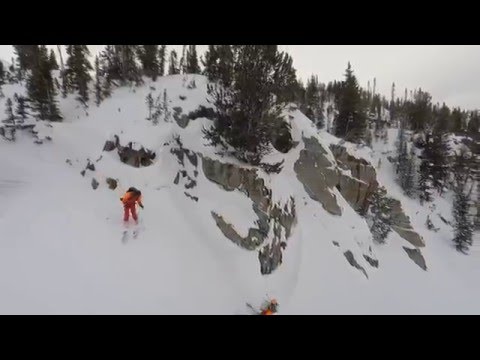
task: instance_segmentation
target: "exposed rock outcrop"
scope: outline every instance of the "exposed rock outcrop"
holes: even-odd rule
[[[337,187],[342,195],[353,208],[364,216],[368,210],[372,196],[378,189],[379,185],[376,176],[376,172],[374,167],[364,159],[355,157],[350,154],[344,146],[332,144],[330,148],[335,157],[339,167],[342,169]],[[387,203],[388,215],[391,225],[391,229],[408,242],[417,247],[425,246],[424,240],[419,234],[415,232],[411,225],[410,220],[403,211],[400,201],[387,196],[383,199]],[[345,173],[350,171],[350,175]]]
[[[402,247],[408,255],[411,260],[415,262],[415,264],[416,264],[425,271],[427,271],[427,268],[425,260],[419,249],[411,249],[406,247]]]
[[[205,175],[209,180],[221,186],[227,191],[240,190],[253,201],[252,207],[258,218],[255,223],[256,227],[250,227],[247,237],[241,237],[235,230],[233,226],[225,221],[221,215],[212,213],[217,225],[225,236],[240,247],[249,250],[255,250],[261,246],[258,255],[261,274],[270,274],[282,263],[282,252],[286,247],[288,239],[291,235],[293,227],[296,221],[295,203],[293,197],[284,205],[277,203],[272,203],[272,191],[266,187],[263,180],[257,176],[257,170],[242,168],[233,164],[229,164],[203,157],[202,162],[202,168]]]
[[[338,165],[343,171],[340,172],[340,180],[337,187],[343,196],[356,212],[363,214],[368,210],[370,196],[376,191],[378,185],[375,168],[365,160],[361,158],[357,158],[349,154],[344,146],[332,144],[330,148],[335,157]],[[349,171],[351,175],[346,175]]]
[[[294,165],[294,170],[297,175],[298,180],[302,183],[308,195],[314,200],[320,202],[325,210],[334,215],[341,215],[342,211],[337,202],[336,196],[332,191],[337,185],[339,181],[339,174],[334,163],[327,158],[325,149],[321,146],[316,138],[304,138],[305,148],[300,151],[300,156]]]

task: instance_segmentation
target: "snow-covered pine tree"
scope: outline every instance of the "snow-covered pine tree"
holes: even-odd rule
[[[391,216],[391,210],[388,199],[386,196],[386,189],[380,186],[377,191],[372,194],[370,200],[370,206],[366,217],[369,224],[370,230],[375,241],[380,244],[384,243],[386,238],[391,230],[392,221]]]
[[[69,84],[69,92],[76,92],[77,96],[76,98],[84,107],[88,107],[89,93],[89,83],[92,81],[90,73],[92,67],[88,59],[90,53],[87,45],[67,45],[66,50],[68,57],[66,61],[65,75],[67,79],[67,83]]]
[[[466,151],[461,150],[455,157],[454,172],[455,181],[454,184],[454,193],[455,193],[453,209],[454,225],[454,242],[457,250],[465,254],[466,254],[472,244],[473,228],[473,224],[470,218],[469,212],[470,206],[469,195],[471,192],[466,191],[467,184],[471,178],[471,169],[470,164],[471,158]]]
[[[168,75],[173,75],[178,74],[180,73],[178,68],[177,59],[177,54],[175,50],[172,50],[170,54],[169,64],[169,68]]]
[[[196,45],[189,45],[187,52],[186,59],[186,73],[191,74],[200,74],[200,70],[196,48]]]
[[[27,63],[30,71],[30,72],[27,82],[28,97],[33,111],[33,115],[42,120],[57,121],[63,120],[59,110],[56,99],[57,93],[55,88],[50,66],[51,66],[48,56],[48,52],[45,45],[40,45],[30,51]]]
[[[161,45],[159,49],[159,76],[164,76],[165,74],[166,55],[166,45]]]
[[[27,118],[30,114],[28,112],[29,107],[28,104],[28,100],[26,97],[15,94],[14,97],[15,102],[16,101],[17,105],[15,110],[17,118],[17,122],[22,123],[24,123]]]
[[[155,82],[159,74],[159,61],[158,57],[159,53],[159,49],[158,45],[139,45],[138,50],[138,56],[140,61],[142,65],[142,71],[145,76],[150,78]]]
[[[365,112],[362,106],[358,82],[349,63],[348,62],[345,78],[340,89],[340,95],[337,99],[338,114],[335,120],[336,127],[335,130],[335,135],[354,142],[359,142],[363,139],[367,125],[366,116]]]

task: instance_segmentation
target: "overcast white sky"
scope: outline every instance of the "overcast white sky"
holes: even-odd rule
[[[342,79],[348,60],[352,65],[353,69],[361,85],[366,87],[368,81],[376,77],[378,91],[390,98],[391,84],[395,81],[397,95],[403,95],[405,87],[412,89],[420,87],[432,94],[434,102],[445,102],[450,106],[460,106],[467,109],[480,108],[480,46],[476,45],[467,46],[461,45],[309,45],[281,45],[281,50],[286,50],[292,55],[297,72],[304,81],[312,74],[317,74],[320,81],[326,83],[330,81]],[[9,61],[13,54],[12,46],[6,45],[0,45],[0,58]],[[96,53],[104,45],[90,45],[92,53]],[[178,44],[170,46],[181,48]]]

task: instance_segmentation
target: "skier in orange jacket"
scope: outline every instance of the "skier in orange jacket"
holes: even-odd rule
[[[277,312],[278,304],[276,300],[277,299],[272,299],[267,305],[261,312],[260,314],[263,315],[272,315],[276,313]]]
[[[142,201],[142,196],[141,191],[131,186],[127,191],[124,196],[120,198],[124,206],[124,220],[126,223],[129,219],[129,214],[131,213],[133,219],[138,223],[138,217],[136,211],[136,206],[137,202],[142,209],[144,208]]]

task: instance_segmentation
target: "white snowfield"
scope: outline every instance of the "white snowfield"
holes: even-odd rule
[[[39,138],[52,137],[37,145],[29,132],[17,132],[17,142],[0,141],[0,314],[249,314],[246,302],[258,307],[268,296],[278,299],[280,314],[480,314],[480,253],[473,247],[470,256],[459,254],[452,245],[453,230],[439,219],[437,212],[450,221],[452,200],[448,194],[428,206],[406,198],[394,180],[395,173],[384,152],[393,151],[396,130],[389,131],[389,144],[374,143],[373,150],[361,149],[360,154],[377,165],[382,158],[377,177],[392,196],[400,200],[416,231],[425,239],[426,247],[421,250],[429,270],[424,271],[412,261],[402,247],[414,248],[392,231],[383,246],[374,243],[365,220],[357,214],[336,191],[336,196],[343,212],[342,216],[332,216],[307,195],[292,168],[303,147],[302,136],[316,136],[328,151],[328,144],[340,141],[324,131],[318,133],[307,118],[297,110],[291,112],[292,136],[300,144],[286,155],[275,152],[266,157],[269,162],[286,159],[281,174],[268,175],[259,170],[276,201],[286,201],[291,195],[295,198],[298,221],[288,242],[281,266],[269,276],[261,276],[257,252],[240,248],[222,234],[211,215],[213,210],[230,221],[241,236],[245,236],[256,219],[251,200],[239,191],[226,191],[205,177],[199,156],[197,186],[190,190],[172,183],[180,167],[171,151],[174,135],[179,135],[184,147],[208,157],[238,164],[235,160],[218,156],[202,135],[202,128],[212,123],[204,118],[193,120],[183,130],[173,119],[165,123],[161,117],[157,126],[146,120],[148,114],[145,98],[149,93],[162,99],[166,88],[170,108],[181,106],[185,115],[202,105],[208,106],[204,76],[164,76],[135,89],[119,88],[98,107],[91,101],[87,114],[71,96],[59,100],[64,122],[50,124],[38,123]],[[145,209],[139,210],[140,224],[138,237],[122,242],[123,208],[119,198],[130,185],[142,190]],[[118,134],[122,145],[132,141],[156,152],[154,163],[148,167],[134,168],[121,162],[116,151],[102,152],[103,145]],[[0,100],[0,117],[4,116],[6,99],[25,90],[19,85],[3,85],[4,98]],[[347,263],[344,252],[350,250],[369,277]],[[108,176],[119,180],[119,188],[110,191],[105,181]],[[424,224],[428,213],[440,232],[429,231]],[[378,269],[369,265],[362,255],[367,253],[379,261]],[[95,165],[95,171],[86,170],[85,177],[80,174],[89,160]],[[188,90],[187,85],[194,77],[197,88]],[[92,177],[100,183],[96,191],[91,187]],[[185,196],[184,191],[199,198],[197,202]],[[194,167],[185,160],[186,170],[191,173]],[[350,143],[349,151],[357,151]]]

